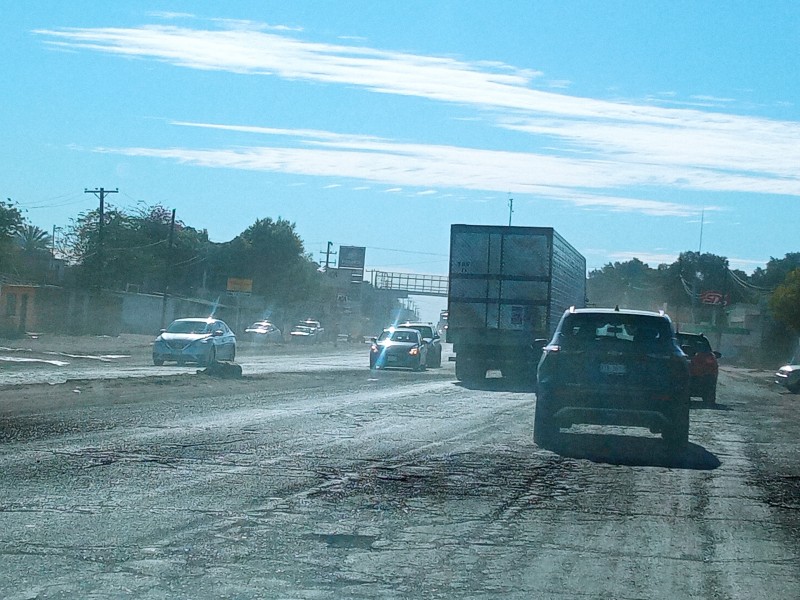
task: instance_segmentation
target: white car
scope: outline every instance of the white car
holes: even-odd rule
[[[162,330],[153,345],[153,363],[158,366],[163,365],[165,361],[173,361],[180,365],[189,362],[207,366],[219,360],[234,361],[236,350],[236,336],[223,321],[212,318],[184,318],[173,321],[166,329]]]
[[[781,367],[775,374],[775,383],[776,383],[785,387],[792,393],[800,393],[800,364],[789,364]]]
[[[269,321],[257,321],[244,330],[246,340],[256,343],[279,343],[283,341],[282,331]]]

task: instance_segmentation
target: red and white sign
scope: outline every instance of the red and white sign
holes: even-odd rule
[[[700,299],[703,304],[716,305],[720,305],[725,306],[728,304],[727,297],[720,292],[716,291],[705,291],[700,294]]]

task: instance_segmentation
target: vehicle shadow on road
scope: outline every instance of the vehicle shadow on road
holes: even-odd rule
[[[536,384],[505,378],[487,378],[480,381],[466,383],[462,381],[456,381],[454,385],[470,390],[483,391],[497,391],[521,393],[536,393]]]
[[[690,404],[690,410],[703,410],[726,411],[731,411],[734,409],[729,406],[724,404],[714,403],[708,403],[700,401],[692,401]]]
[[[581,434],[560,433],[551,450],[564,457],[589,460],[593,462],[624,466],[645,466],[701,470],[713,470],[721,465],[720,459],[700,445],[690,443],[684,452],[670,452],[660,438],[641,437],[610,434]]]

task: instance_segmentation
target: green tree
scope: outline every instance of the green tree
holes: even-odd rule
[[[16,204],[9,198],[4,202],[0,201],[0,272],[4,272],[13,269],[15,262],[15,256],[14,237],[19,229],[23,224],[23,220],[22,215]]]
[[[759,267],[755,269],[751,278],[752,285],[767,289],[773,289],[784,282],[789,273],[796,269],[800,268],[800,251],[793,253],[788,253],[781,259],[771,257],[764,269]]]
[[[608,263],[603,268],[589,272],[587,284],[587,293],[590,303],[597,306],[612,307],[618,305],[622,308],[649,309],[658,308],[663,302],[660,292],[656,271],[636,257],[628,261]]]
[[[180,221],[176,221],[172,248],[169,247],[171,211],[160,205],[142,206],[130,212],[108,205],[104,213],[102,245],[100,244],[99,211],[95,210],[83,213],[73,223],[65,235],[68,256],[75,265],[77,284],[110,289],[124,289],[129,284],[134,284],[144,291],[162,291],[167,284],[174,293],[189,293],[201,284],[203,262],[206,256],[207,234],[187,226]]]
[[[26,224],[19,226],[15,234],[15,240],[21,251],[25,254],[50,253],[52,238],[48,232],[35,225]]]
[[[267,300],[284,306],[317,297],[320,291],[320,278],[316,265],[305,251],[304,244],[295,229],[295,224],[283,219],[264,218],[258,220],[230,242],[214,246],[209,263],[212,273],[214,287],[224,290],[227,277],[253,279],[253,294],[264,296]]]
[[[687,251],[680,254],[678,260],[674,263],[659,267],[664,288],[664,295],[669,305],[679,308],[691,308],[695,314],[693,318],[697,321],[711,321],[713,312],[717,308],[702,304],[701,297],[704,292],[717,292],[725,296],[730,293],[731,287],[729,280],[728,259],[716,254]]]
[[[772,295],[769,303],[771,311],[775,319],[785,325],[795,333],[800,335],[800,267],[788,273],[783,283],[777,286]]]

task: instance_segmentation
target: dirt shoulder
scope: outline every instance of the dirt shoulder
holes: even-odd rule
[[[72,354],[89,354],[93,355],[116,354],[146,354],[151,352],[154,337],[149,335],[129,334],[122,334],[118,336],[70,336],[43,334],[35,334],[17,339],[6,339],[0,338],[0,347],[6,348],[18,351],[28,351],[37,353],[58,352]]]
[[[149,355],[152,351],[154,336],[137,334],[121,334],[117,336],[74,336],[43,334],[30,334],[24,338],[10,339],[0,337],[0,350],[5,349],[17,352],[81,354],[90,355]],[[237,339],[237,352],[252,354],[283,354],[333,351],[337,349],[331,342],[310,345],[288,343],[280,344],[255,344]],[[363,345],[346,343],[346,347],[363,347]]]

